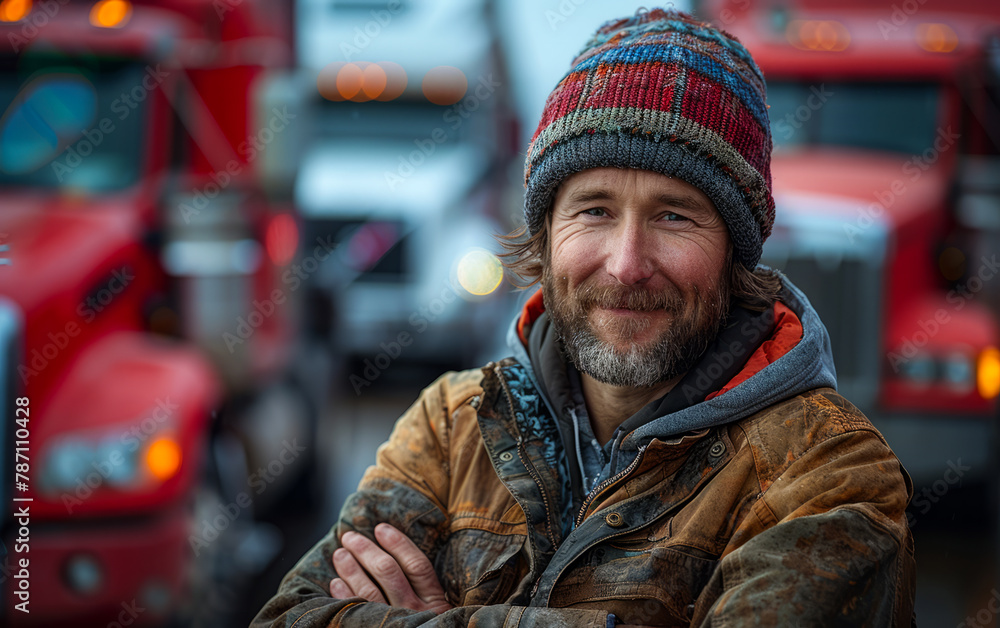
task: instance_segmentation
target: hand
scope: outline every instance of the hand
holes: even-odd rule
[[[329,586],[331,597],[342,599],[357,596],[370,601],[383,603],[416,611],[433,610],[437,615],[451,608],[430,561],[410,539],[391,525],[381,523],[375,527],[375,537],[381,547],[362,535],[354,532],[346,532],[342,538],[342,547],[335,551],[332,558],[335,570],[340,577],[333,579]]]

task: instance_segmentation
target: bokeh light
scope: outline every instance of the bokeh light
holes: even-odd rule
[[[317,74],[317,89],[323,98],[336,102],[347,100],[362,102],[374,100],[387,101],[397,98],[404,93],[407,83],[407,74],[400,64],[389,62],[376,63],[362,62],[347,63],[335,62],[327,65]]]
[[[365,75],[361,67],[355,63],[349,63],[340,68],[335,81],[336,88],[339,93],[344,99],[353,100],[357,99],[362,92],[362,89]]]
[[[995,347],[988,347],[979,356],[977,367],[977,385],[980,395],[986,399],[992,399],[1000,395],[1000,350]]]
[[[322,68],[317,77],[317,88],[320,94],[324,99],[336,102],[344,101],[346,99],[341,95],[337,87],[337,78],[340,71],[346,64],[342,62],[333,62]]]
[[[452,105],[460,101],[464,96],[468,87],[468,82],[463,72],[458,68],[451,66],[436,66],[426,73],[422,82],[422,90],[426,98],[431,102],[438,105]]]
[[[127,0],[101,0],[92,7],[90,14],[90,23],[95,26],[108,28],[125,26],[131,16],[132,6]]]
[[[154,477],[162,481],[169,479],[179,470],[181,462],[181,448],[176,441],[168,437],[161,437],[154,441],[149,447],[146,453],[146,460],[147,466]]]
[[[483,296],[490,294],[498,288],[503,278],[503,267],[496,255],[484,249],[474,249],[464,255],[458,263],[457,272],[457,280],[462,287],[472,295]]]
[[[954,51],[958,45],[958,37],[954,30],[948,25],[939,23],[926,23],[917,25],[916,33],[919,45],[925,50],[932,52],[946,53]]]
[[[367,64],[362,71],[362,79],[361,90],[367,100],[375,99],[382,94],[385,90],[387,82],[387,77],[385,71],[377,64]]]
[[[31,12],[32,2],[29,0],[3,0],[0,4],[0,22],[16,22],[25,18]]]
[[[851,37],[845,26],[839,22],[828,20],[793,20],[788,25],[786,32],[787,39],[794,47],[804,50],[837,52],[845,50],[850,43]]]
[[[383,101],[388,101],[397,98],[403,94],[408,82],[407,75],[403,67],[397,63],[391,62],[381,62],[377,64],[385,73],[386,81],[385,87],[381,94],[376,97],[376,100]]]

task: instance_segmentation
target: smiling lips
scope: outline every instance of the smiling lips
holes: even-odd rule
[[[608,307],[597,305],[595,305],[594,308],[621,315],[653,315],[659,313],[666,313],[666,310],[659,308],[633,308],[617,306],[619,307]]]

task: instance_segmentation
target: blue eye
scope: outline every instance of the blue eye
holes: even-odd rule
[[[580,213],[592,216],[602,216],[606,214],[605,210],[602,208],[592,208],[585,210]]]
[[[664,218],[669,221],[685,221],[690,220],[685,216],[674,213],[669,213],[665,214]]]

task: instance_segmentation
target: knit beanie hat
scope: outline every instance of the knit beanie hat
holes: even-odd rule
[[[655,9],[603,24],[589,41],[549,97],[528,150],[525,169],[525,220],[531,235],[541,230],[560,182],[572,174],[589,168],[610,167],[643,169],[678,177],[698,188],[711,199],[727,224],[734,247],[734,257],[750,270],[756,266],[774,220],[774,203],[771,192],[770,159],[772,143],[765,101],[764,77],[746,49],[734,38],[682,12]]]

